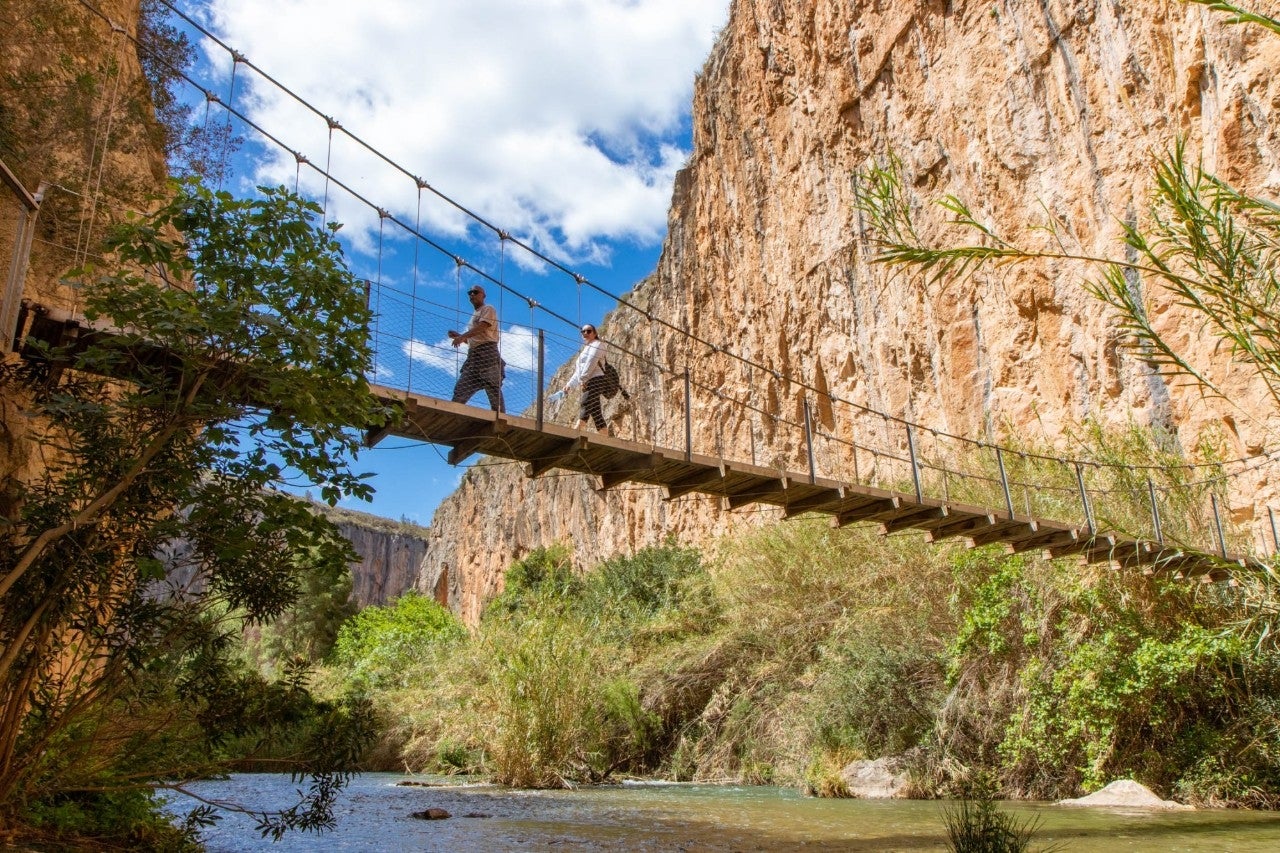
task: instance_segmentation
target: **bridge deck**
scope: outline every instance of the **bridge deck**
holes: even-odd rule
[[[1058,522],[909,494],[782,471],[593,434],[520,416],[376,386],[373,391],[383,400],[403,409],[405,415],[400,425],[370,436],[370,444],[389,434],[451,447],[447,459],[455,465],[475,453],[526,462],[526,474],[533,478],[555,468],[594,476],[601,491],[630,481],[664,487],[668,500],[694,492],[720,497],[726,510],[754,503],[780,507],[787,518],[809,512],[828,514],[834,527],[861,521],[878,522],[885,533],[911,528],[924,531],[930,541],[963,536],[971,547],[1002,541],[1012,552],[1040,549],[1055,557],[1079,555],[1090,562],[1108,561],[1119,567],[1141,567],[1218,581],[1226,577],[1219,561],[1196,553],[1185,553],[1117,535],[1090,536],[1089,531]]]
[[[519,415],[507,414],[376,385],[373,393],[405,414],[399,424],[367,435],[369,445],[390,434],[451,447],[447,459],[454,465],[476,453],[525,462],[527,475],[534,478],[555,468],[594,476],[601,491],[630,481],[663,487],[668,500],[695,492],[719,497],[727,510],[755,503],[779,507],[787,518],[810,512],[829,515],[835,527],[861,521],[879,523],[885,534],[909,528],[922,530],[930,541],[962,536],[972,548],[1001,541],[1012,553],[1040,549],[1055,557],[1079,555],[1087,560],[1210,580],[1227,579],[1223,561],[1197,551],[1185,552],[1111,533],[1095,536],[1077,526],[994,509],[778,470],[589,433]],[[116,330],[91,327],[78,318],[36,312],[31,318],[31,336],[53,345],[84,344],[93,337],[112,337]],[[143,345],[136,357],[170,359],[170,354]],[[1244,566],[1243,558],[1228,558]]]

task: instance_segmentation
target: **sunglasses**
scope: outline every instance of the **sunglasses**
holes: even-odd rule
[[[475,290],[469,290],[467,295],[476,295],[481,293],[481,291]]]
[[[585,328],[581,330],[581,335],[585,335],[589,333],[594,334],[596,329],[590,328]]]

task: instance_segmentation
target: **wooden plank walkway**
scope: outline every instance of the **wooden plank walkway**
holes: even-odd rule
[[[1090,562],[1108,562],[1115,566],[1216,582],[1230,577],[1221,560],[1199,552],[1184,552],[1115,534],[1093,535],[1078,526],[985,507],[968,505],[790,472],[587,433],[561,425],[374,385],[375,396],[404,412],[400,424],[367,434],[365,443],[372,446],[388,434],[450,447],[447,460],[454,465],[477,453],[524,462],[529,478],[557,469],[592,475],[602,491],[630,481],[662,487],[668,500],[695,492],[719,498],[728,511],[751,504],[776,505],[787,519],[806,513],[827,514],[835,527],[861,522],[878,523],[883,534],[917,528],[932,542],[960,536],[972,547],[1001,542],[1013,553],[1041,549],[1054,558],[1077,554]],[[93,328],[81,319],[39,309],[31,312],[29,334],[52,345],[84,346],[89,340],[118,334],[114,329]],[[171,353],[145,346],[136,357],[164,362],[172,359]],[[1227,560],[1245,566],[1245,560],[1231,555]],[[66,365],[49,365],[54,374]],[[20,347],[25,358],[32,354]]]
[[[1001,541],[1012,553],[1041,549],[1054,558],[1077,554],[1090,562],[1108,562],[1118,568],[1135,568],[1215,581],[1228,577],[1219,560],[1197,553],[1187,553],[1112,534],[1090,536],[1089,531],[1069,524],[935,499],[863,485],[786,472],[589,433],[519,415],[507,414],[373,385],[376,395],[405,413],[399,425],[369,435],[366,443],[372,446],[388,434],[450,447],[447,460],[454,465],[476,453],[525,462],[525,473],[533,478],[556,468],[597,477],[597,489],[605,490],[630,482],[661,486],[669,500],[694,492],[719,497],[727,510],[757,503],[779,507],[787,519],[805,513],[827,514],[835,527],[860,522],[877,522],[885,534],[910,528],[923,531],[930,542],[962,536],[972,548]]]

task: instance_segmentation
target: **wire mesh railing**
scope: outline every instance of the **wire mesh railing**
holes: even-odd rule
[[[652,357],[634,345],[644,329],[611,329],[603,327],[609,360],[619,371],[624,393],[603,402],[611,436],[635,444],[776,472],[781,476],[878,488],[918,503],[929,501],[980,509],[1010,519],[1050,521],[1077,527],[1084,538],[1124,537],[1168,550],[1189,549],[1218,554],[1262,556],[1277,550],[1257,531],[1232,521],[1225,511],[1230,480],[1257,459],[1193,465],[1135,465],[1059,457],[953,436],[822,393],[773,371],[726,371],[716,358],[691,352],[675,365]],[[370,303],[374,310],[375,369],[372,378],[378,384],[445,400],[451,397],[466,351],[452,346],[448,330],[465,328],[469,314],[446,302],[370,284]],[[576,334],[531,324],[501,322],[505,376],[503,390],[507,411],[567,427],[579,422],[579,396],[553,402],[550,392],[563,387],[583,341]],[[481,393],[469,402],[483,408],[488,403]]]

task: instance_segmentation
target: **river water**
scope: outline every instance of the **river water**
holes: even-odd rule
[[[790,851],[945,851],[943,804],[936,801],[876,801],[815,799],[781,788],[648,783],[564,791],[523,791],[423,777],[373,773],[356,777],[343,792],[336,810],[337,830],[321,834],[291,833],[278,843],[259,838],[249,817],[230,814],[203,836],[209,851],[430,851]],[[1040,820],[1033,850],[1056,844],[1061,851],[1125,851],[1148,853],[1280,851],[1280,813],[1211,810],[1151,813],[1059,807],[1047,804],[1001,804],[1022,818]],[[287,775],[241,774],[224,781],[199,782],[189,786],[203,797],[228,800],[257,810],[291,805],[297,794]],[[409,815],[430,808],[444,809],[453,816],[444,820],[420,820]],[[170,807],[181,813],[191,805],[182,797]],[[403,781],[427,782],[438,787],[396,785]]]

